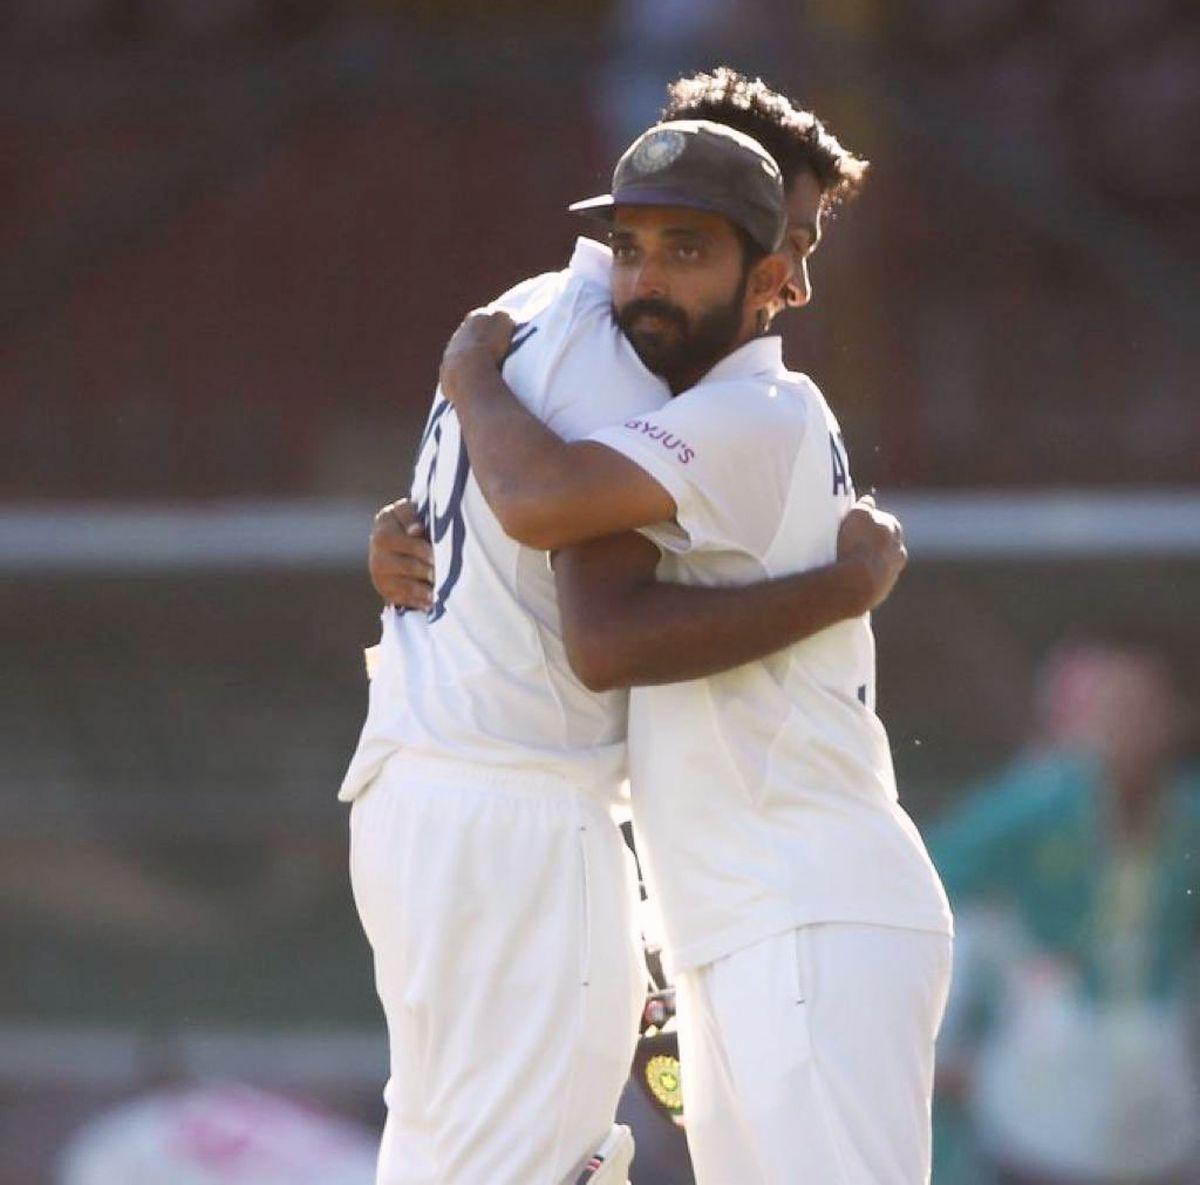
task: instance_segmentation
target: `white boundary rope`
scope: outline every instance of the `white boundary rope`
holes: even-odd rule
[[[64,503],[0,508],[0,573],[11,577],[79,573],[125,575],[277,569],[340,570],[363,569],[374,506],[368,502],[305,500],[253,501],[225,500],[199,504],[136,504]],[[880,504],[902,516],[913,560],[1015,560],[1200,555],[1200,488],[1123,491],[1000,491],[879,493]]]
[[[308,1087],[366,1087],[383,1082],[387,1072],[386,1034],[380,1029],[346,1029],[323,1031],[264,1031],[256,1029],[179,1028],[156,1030],[152,1024],[145,1029],[129,1026],[27,1024],[10,1021],[0,1026],[0,1082],[29,1085],[134,1086],[161,1075],[188,1079],[230,1077],[284,1086],[301,1081]]]

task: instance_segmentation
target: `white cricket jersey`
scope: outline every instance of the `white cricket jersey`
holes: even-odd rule
[[[874,708],[874,643],[868,617],[843,622],[758,662],[701,680],[634,689],[630,702],[629,753],[634,819],[651,889],[663,916],[666,954],[676,970],[705,963],[782,930],[807,923],[838,921],[893,925],[950,933],[951,917],[945,894],[915,826],[898,803],[888,741]],[[810,569],[835,561],[837,528],[855,498],[838,423],[812,381],[784,367],[780,338],[754,339],[724,359],[699,383],[660,409],[593,433],[592,438],[624,454],[658,480],[677,502],[677,522],[645,531],[665,552],[660,577],[696,584],[739,584]]]
[[[421,445],[411,490],[433,541],[436,587],[434,608],[427,613],[384,609],[381,641],[374,658],[367,720],[338,797],[352,801],[396,750],[513,770],[562,775],[580,787],[614,797],[624,775],[627,696],[619,692],[597,694],[586,689],[572,673],[564,652],[553,576],[546,553],[522,546],[505,534],[472,476],[455,409],[437,392]],[[659,407],[670,398],[666,385],[646,370],[611,316],[608,248],[580,238],[567,270],[535,277],[515,287],[491,306],[508,312],[518,324],[502,374],[521,402],[561,437],[577,440],[600,426]]]

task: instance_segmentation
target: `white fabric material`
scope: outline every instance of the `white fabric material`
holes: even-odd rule
[[[387,1119],[379,1159],[378,1185],[561,1185],[580,1171],[609,1131],[631,1063],[646,980],[632,914],[637,892],[631,857],[603,805],[556,779],[401,756],[391,759],[351,811],[351,880],[360,917],[374,952],[377,989],[387,1018],[391,1059]]]
[[[628,1185],[627,1175],[635,1153],[635,1144],[631,1129],[625,1125],[613,1125],[609,1134],[594,1153],[590,1156],[583,1172],[573,1181],[564,1185]]]
[[[688,1142],[698,1185],[922,1185],[930,1180],[934,1044],[949,989],[952,940],[940,934],[886,927],[824,923],[780,933],[680,976],[677,985],[682,1083]]]
[[[951,933],[950,907],[916,828],[898,803],[888,739],[874,709],[874,643],[868,618],[843,622],[768,658],[706,679],[634,690],[630,698],[629,750],[635,826],[643,842],[644,870],[663,915],[668,961],[676,970],[705,963],[780,930],[815,922],[846,920]],[[779,338],[759,338],[724,358],[703,381],[661,409],[593,433],[591,438],[626,455],[658,480],[677,502],[677,522],[646,531],[666,552],[659,575],[687,583],[734,584],[806,570],[834,561],[838,526],[855,497],[838,423],[812,381],[783,367]]]
[[[590,692],[575,678],[565,657],[553,579],[546,553],[523,547],[505,535],[471,475],[455,410],[437,393],[415,471],[411,496],[427,514],[438,582],[437,603],[429,615],[385,609],[366,723],[338,797],[348,802],[364,789],[396,749],[539,772],[553,769],[612,798],[624,774],[626,694]],[[598,427],[661,405],[670,397],[665,385],[645,369],[612,318],[609,286],[610,252],[599,244],[580,239],[567,270],[536,277],[514,288],[492,306],[509,312],[519,326],[502,374],[519,399],[562,438],[577,439]]]

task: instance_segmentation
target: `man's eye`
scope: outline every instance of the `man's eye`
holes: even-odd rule
[[[675,250],[679,258],[688,261],[694,261],[700,258],[701,254],[701,248],[697,245],[680,244]]]
[[[632,260],[636,254],[636,248],[630,244],[612,244],[612,253],[614,260],[625,262]]]

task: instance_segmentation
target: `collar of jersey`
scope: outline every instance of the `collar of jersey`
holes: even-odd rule
[[[701,383],[746,378],[766,374],[777,376],[785,370],[782,355],[782,338],[774,335],[753,338],[720,360],[702,379]]]
[[[574,275],[608,286],[610,282],[612,260],[610,247],[594,240],[581,236],[577,240],[567,269]]]

